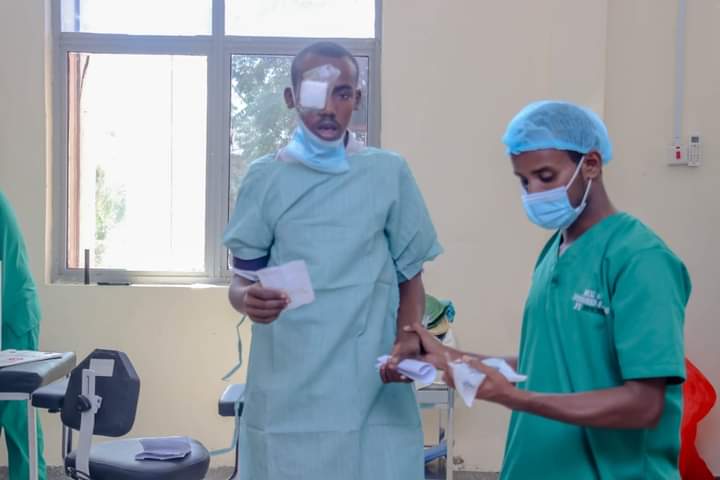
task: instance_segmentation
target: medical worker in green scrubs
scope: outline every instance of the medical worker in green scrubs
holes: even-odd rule
[[[38,348],[40,309],[35,285],[30,272],[25,245],[13,211],[5,196],[0,192],[0,259],[2,270],[2,349],[34,350]],[[8,452],[9,480],[24,480],[29,478],[29,471],[27,410],[25,401],[0,401],[0,429],[5,435]],[[42,431],[38,422],[39,479],[45,480],[45,463],[42,455],[43,445]]]
[[[682,404],[681,385],[685,377],[683,330],[685,307],[692,287],[683,263],[654,232],[630,214],[618,211],[610,201],[603,183],[603,170],[613,154],[605,124],[593,112],[571,103],[547,101],[529,104],[510,123],[503,139],[522,188],[522,203],[531,222],[555,232],[543,248],[535,266],[524,315],[519,355],[507,361],[528,379],[514,387],[502,375],[480,363],[484,356],[446,350],[421,328],[413,327],[422,337],[424,350],[441,365],[446,352],[455,357],[461,356],[488,375],[475,396],[513,409],[507,438],[501,480],[551,479],[556,480],[657,480],[679,479],[678,464]]]

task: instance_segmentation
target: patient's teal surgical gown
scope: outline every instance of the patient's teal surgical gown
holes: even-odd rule
[[[341,174],[322,173],[275,155],[266,156],[252,163],[242,183],[234,213],[226,229],[225,243],[235,258],[249,260],[269,256],[269,265],[280,265],[297,259],[306,261],[316,296],[315,302],[283,313],[272,324],[253,324],[246,394],[239,437],[241,479],[263,480],[421,480],[423,476],[423,435],[413,387],[409,384],[382,384],[375,365],[377,357],[390,352],[396,337],[396,322],[399,299],[399,283],[420,273],[424,264],[442,252],[423,199],[405,160],[397,155],[374,147],[348,151],[349,171]]]

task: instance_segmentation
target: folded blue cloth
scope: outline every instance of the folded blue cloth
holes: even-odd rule
[[[173,437],[164,437],[140,439],[143,450],[135,456],[135,460],[166,460],[181,459],[190,454],[191,450],[190,438],[186,437],[175,436]]]

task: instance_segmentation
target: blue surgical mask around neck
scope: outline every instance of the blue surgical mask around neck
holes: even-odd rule
[[[345,133],[338,140],[329,141],[321,138],[310,131],[301,119],[298,119],[298,126],[293,133],[290,141],[285,148],[285,153],[310,168],[321,172],[335,174],[343,173],[349,170],[349,165],[344,144],[346,135]]]

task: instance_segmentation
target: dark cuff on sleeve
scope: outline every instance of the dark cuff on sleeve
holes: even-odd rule
[[[262,257],[250,260],[241,259],[233,256],[233,269],[252,271],[256,271],[267,267],[269,260],[269,256]]]

